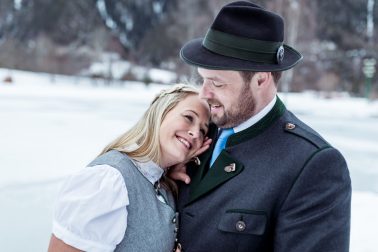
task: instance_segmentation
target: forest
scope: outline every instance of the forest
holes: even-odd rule
[[[124,60],[136,65],[165,69],[184,75],[190,74],[191,69],[179,60],[178,54],[181,46],[188,40],[199,37],[203,37],[216,14],[224,4],[232,1],[217,0],[42,0],[1,0],[0,5],[0,68],[4,68],[72,75],[77,75],[108,52],[114,53]],[[371,63],[378,59],[377,27],[378,7],[374,0],[320,0],[316,1],[304,0],[257,0],[253,1],[279,14],[285,18],[285,43],[297,48],[304,56],[303,62],[293,70],[285,74],[280,87],[282,91],[299,92],[305,90],[323,91],[327,93],[346,92],[355,96],[368,96],[373,99],[378,97],[377,74],[366,74],[367,67],[374,71],[377,66]]]

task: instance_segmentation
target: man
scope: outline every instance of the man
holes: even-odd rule
[[[277,84],[282,71],[293,67],[303,58],[297,51],[283,43],[284,29],[283,19],[277,15],[249,2],[238,1],[227,5],[222,8],[204,38],[192,40],[183,46],[180,53],[181,58],[188,64],[196,66],[199,74],[204,79],[200,95],[210,105],[213,122],[218,126],[210,135],[213,140],[209,151],[200,156],[199,166],[188,165],[187,172],[191,179],[190,185],[180,184],[180,192],[178,205],[180,214],[179,241],[184,252],[216,251],[220,252],[239,251],[260,252],[264,251],[301,252],[308,252],[349,251],[351,187],[350,177],[346,163],[342,155],[318,134],[288,111],[277,95]],[[224,149],[218,147],[226,137]],[[224,132],[232,132],[228,138]]]

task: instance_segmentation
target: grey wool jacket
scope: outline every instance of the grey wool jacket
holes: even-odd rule
[[[278,98],[273,108],[267,115],[254,125],[229,137],[225,148],[209,170],[208,166],[215,140],[207,153],[202,154],[200,166],[188,165],[188,172],[193,180],[189,186],[180,183],[180,190],[178,206],[180,217],[179,241],[185,252],[297,252],[349,252],[351,189],[351,183],[347,165],[342,155],[316,132],[297,118],[285,108]],[[213,128],[210,137],[216,138],[217,129]]]
[[[171,194],[162,188],[156,189],[140,172],[127,155],[117,151],[113,150],[98,157],[88,165],[94,169],[96,168],[91,166],[106,164],[111,166],[119,170],[123,177],[127,188],[129,200],[129,204],[127,208],[128,215],[127,220],[127,228],[123,240],[117,246],[115,251],[120,252],[139,252],[150,251],[163,252],[172,251],[175,241],[177,229],[177,222],[174,199]],[[166,204],[160,201],[157,197],[157,192],[168,202]]]

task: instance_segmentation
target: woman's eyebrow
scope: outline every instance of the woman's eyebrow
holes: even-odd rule
[[[191,109],[187,109],[187,111],[189,111],[195,114],[199,117],[199,116],[197,112]]]
[[[190,109],[186,110],[189,111],[193,113],[198,117],[199,117],[198,113],[195,111]],[[204,126],[208,129],[209,128],[209,124],[207,123],[205,123]]]

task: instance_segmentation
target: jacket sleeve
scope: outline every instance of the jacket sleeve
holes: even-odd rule
[[[351,182],[347,165],[342,155],[335,148],[329,147],[318,150],[310,156],[291,188],[278,213],[275,233],[274,252],[281,252],[288,251],[293,252],[326,252],[330,251],[344,252],[349,251],[351,200]]]

